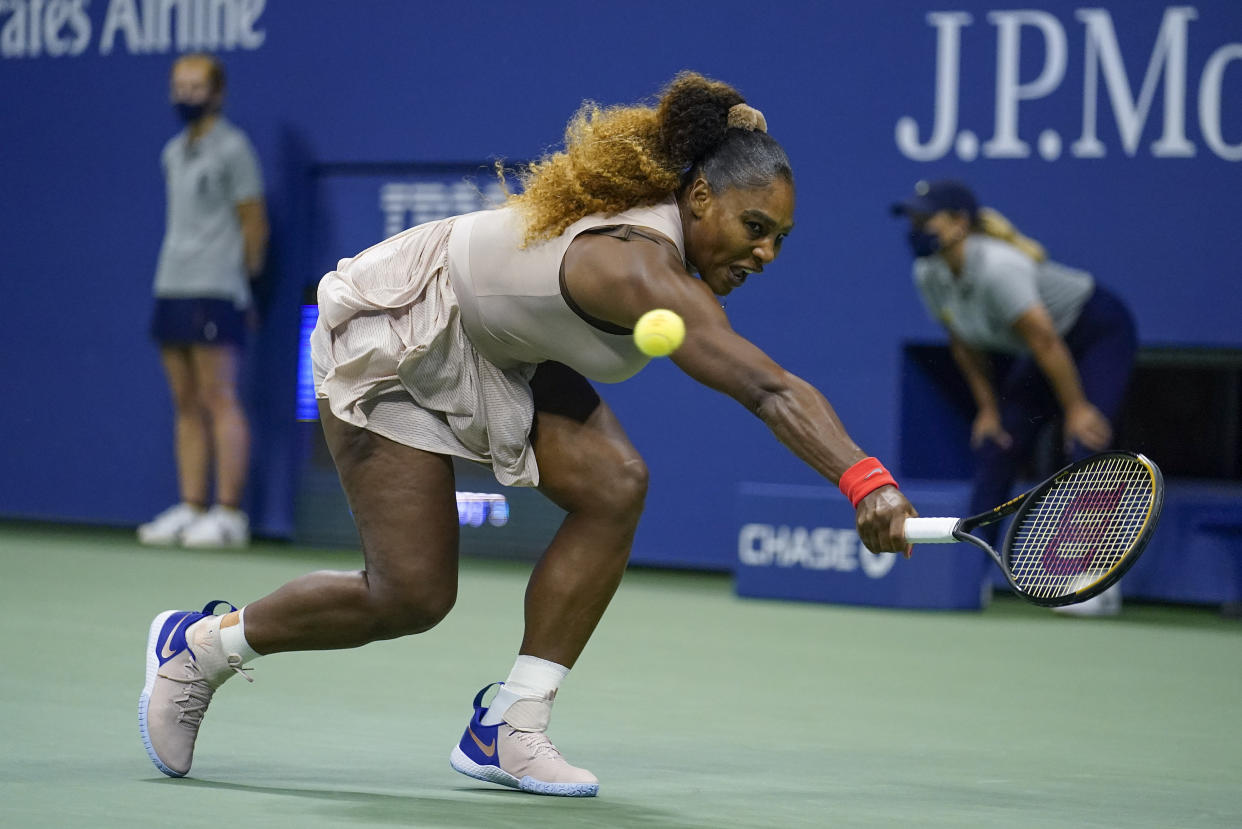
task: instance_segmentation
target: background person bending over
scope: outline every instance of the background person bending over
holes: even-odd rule
[[[684,317],[688,334],[671,359],[692,378],[732,397],[764,421],[782,443],[852,498],[862,541],[873,551],[905,551],[904,520],[915,512],[880,464],[855,446],[825,398],[731,329],[717,298],[762,277],[793,226],[794,182],[786,153],[764,130],[763,117],[729,86],[686,73],[671,84],[656,107],[583,108],[567,128],[566,149],[533,165],[524,176],[524,191],[501,208],[420,225],[342,262],[319,285],[320,319],[311,341],[322,424],[361,536],[365,571],[312,573],[224,617],[168,610],[149,627],[147,683],[139,704],[147,750],[158,768],[173,776],[188,772],[199,722],[214,689],[259,653],[349,647],[426,631],[450,612],[457,590],[458,526],[451,455],[490,464],[500,483],[535,486],[568,514],[531,574],[525,598],[525,629],[512,672],[488,707],[476,696],[473,717],[451,756],[452,767],[470,776],[543,794],[594,796],[599,785],[592,773],[569,765],[545,736],[554,696],[594,630],[622,578],[646,494],[648,470],[615,417],[585,378],[611,383],[631,377],[649,361],[635,346],[630,329],[645,311],[670,308]]]
[[[1008,499],[1020,467],[1031,455],[1041,428],[1060,415],[1066,453],[1074,460],[1110,448],[1137,350],[1132,314],[1114,294],[1097,284],[1090,274],[1049,261],[1041,245],[1023,236],[996,211],[980,207],[973,192],[959,181],[919,182],[913,195],[892,207],[894,214],[909,217],[914,280],[930,314],[948,329],[952,354],[963,374],[978,407],[971,434],[977,471],[968,515],[986,511]],[[1084,615],[1107,615],[1120,611],[1120,585],[1093,599],[1056,610]],[[989,354],[1017,355],[1007,374],[993,384]],[[978,530],[994,542],[1000,524]]]
[[[265,256],[268,232],[260,171],[255,154],[247,137],[220,114],[226,85],[223,67],[214,56],[193,53],[177,59],[171,73],[171,103],[186,127],[165,146],[161,157],[167,188],[167,225],[154,285],[156,301],[150,332],[158,344],[173,403],[175,447],[180,502],[138,528],[139,540],[148,544],[183,544],[187,546],[244,546],[249,540],[248,518],[240,508],[249,462],[250,432],[238,392],[238,377],[251,295],[249,280],[259,275]],[[208,511],[211,472],[214,461],[215,505]]]

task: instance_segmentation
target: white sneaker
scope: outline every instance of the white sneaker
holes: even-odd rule
[[[1122,596],[1119,584],[1115,584],[1097,596],[1080,603],[1055,607],[1054,611],[1068,615],[1093,617],[1114,616],[1120,614],[1122,603]]]
[[[477,694],[474,701],[474,715],[457,746],[451,752],[450,763],[455,770],[473,778],[537,794],[573,797],[592,797],[598,794],[599,780],[590,772],[569,764],[544,733],[550,711],[550,700],[520,699],[505,712],[506,721],[496,725],[483,725],[482,721],[488,710],[481,703],[490,685]]]
[[[177,543],[182,532],[197,519],[205,515],[201,508],[183,502],[175,505],[159,513],[153,520],[138,527],[137,532],[139,543],[150,545],[172,545]]]
[[[198,731],[215,690],[236,672],[252,682],[244,670],[241,655],[224,653],[219,644],[220,617],[211,615],[218,603],[237,609],[227,602],[212,601],[200,612],[168,610],[156,617],[149,628],[146,652],[146,680],[139,701],[139,725],[142,738],[150,759],[165,774],[175,777],[187,775],[191,765]],[[201,629],[191,632],[190,628],[205,618],[209,623]]]
[[[216,504],[208,511],[200,515],[180,533],[180,542],[184,547],[199,548],[246,547],[249,543],[249,525],[247,515],[242,511]]]

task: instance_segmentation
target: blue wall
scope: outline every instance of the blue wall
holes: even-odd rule
[[[556,142],[566,119],[584,97],[620,103],[648,96],[678,70],[689,67],[732,82],[766,113],[772,132],[786,144],[798,175],[798,226],[777,266],[729,299],[728,311],[738,330],[827,393],[860,444],[881,457],[896,457],[901,343],[938,337],[910,287],[901,226],[887,216],[887,205],[922,177],[961,176],[1063,261],[1089,269],[1129,298],[1145,342],[1240,347],[1237,249],[1242,142],[1242,4],[1221,0],[1180,7],[1147,0],[1105,0],[1113,24],[1073,3],[1043,0],[1023,19],[974,0],[952,4],[961,17],[931,16],[946,7],[928,2],[631,3],[596,7],[575,3],[230,0],[221,51],[231,75],[228,114],[251,134],[264,164],[274,229],[267,319],[252,349],[247,389],[258,438],[250,505],[259,529],[278,536],[290,532],[296,453],[293,430],[298,301],[318,276],[308,169],[334,163],[466,162],[533,157]],[[178,0],[166,28],[152,13],[164,0],[82,0],[76,4],[10,0],[0,4],[0,230],[7,272],[0,354],[6,393],[0,416],[0,515],[133,525],[173,500],[169,400],[155,350],[145,336],[151,283],[164,218],[158,152],[175,128],[166,100],[166,75],[177,46],[179,15],[209,3]],[[639,559],[727,565],[733,559],[733,492],[741,480],[816,481],[742,409],[692,384],[666,362],[605,393],[654,470],[649,512],[637,544]],[[959,75],[942,77],[960,105],[937,109],[937,52],[960,34]],[[1085,158],[1073,149],[1092,125],[1105,155]],[[909,115],[923,150],[898,145],[897,123]],[[933,121],[956,117],[945,147],[933,146]],[[1030,145],[1028,157],[1000,157],[1016,139]]]

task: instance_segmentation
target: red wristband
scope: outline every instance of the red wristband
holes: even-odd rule
[[[840,477],[839,488],[855,508],[863,498],[878,488],[888,485],[897,486],[896,481],[888,470],[874,457],[866,457],[853,465]]]

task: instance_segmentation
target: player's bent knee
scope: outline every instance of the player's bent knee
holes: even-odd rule
[[[648,488],[649,473],[646,464],[636,452],[595,451],[585,454],[572,469],[557,468],[554,474],[545,473],[541,487],[558,505],[567,511],[635,522],[642,512]]]
[[[640,514],[643,508],[649,484],[649,469],[640,457],[633,457],[609,470],[608,485],[600,489],[598,493],[606,506],[613,511],[622,514]]]
[[[391,639],[425,632],[434,627],[448,615],[456,601],[456,586],[451,589],[445,589],[398,597],[394,596],[378,603],[375,615],[375,639]]]

